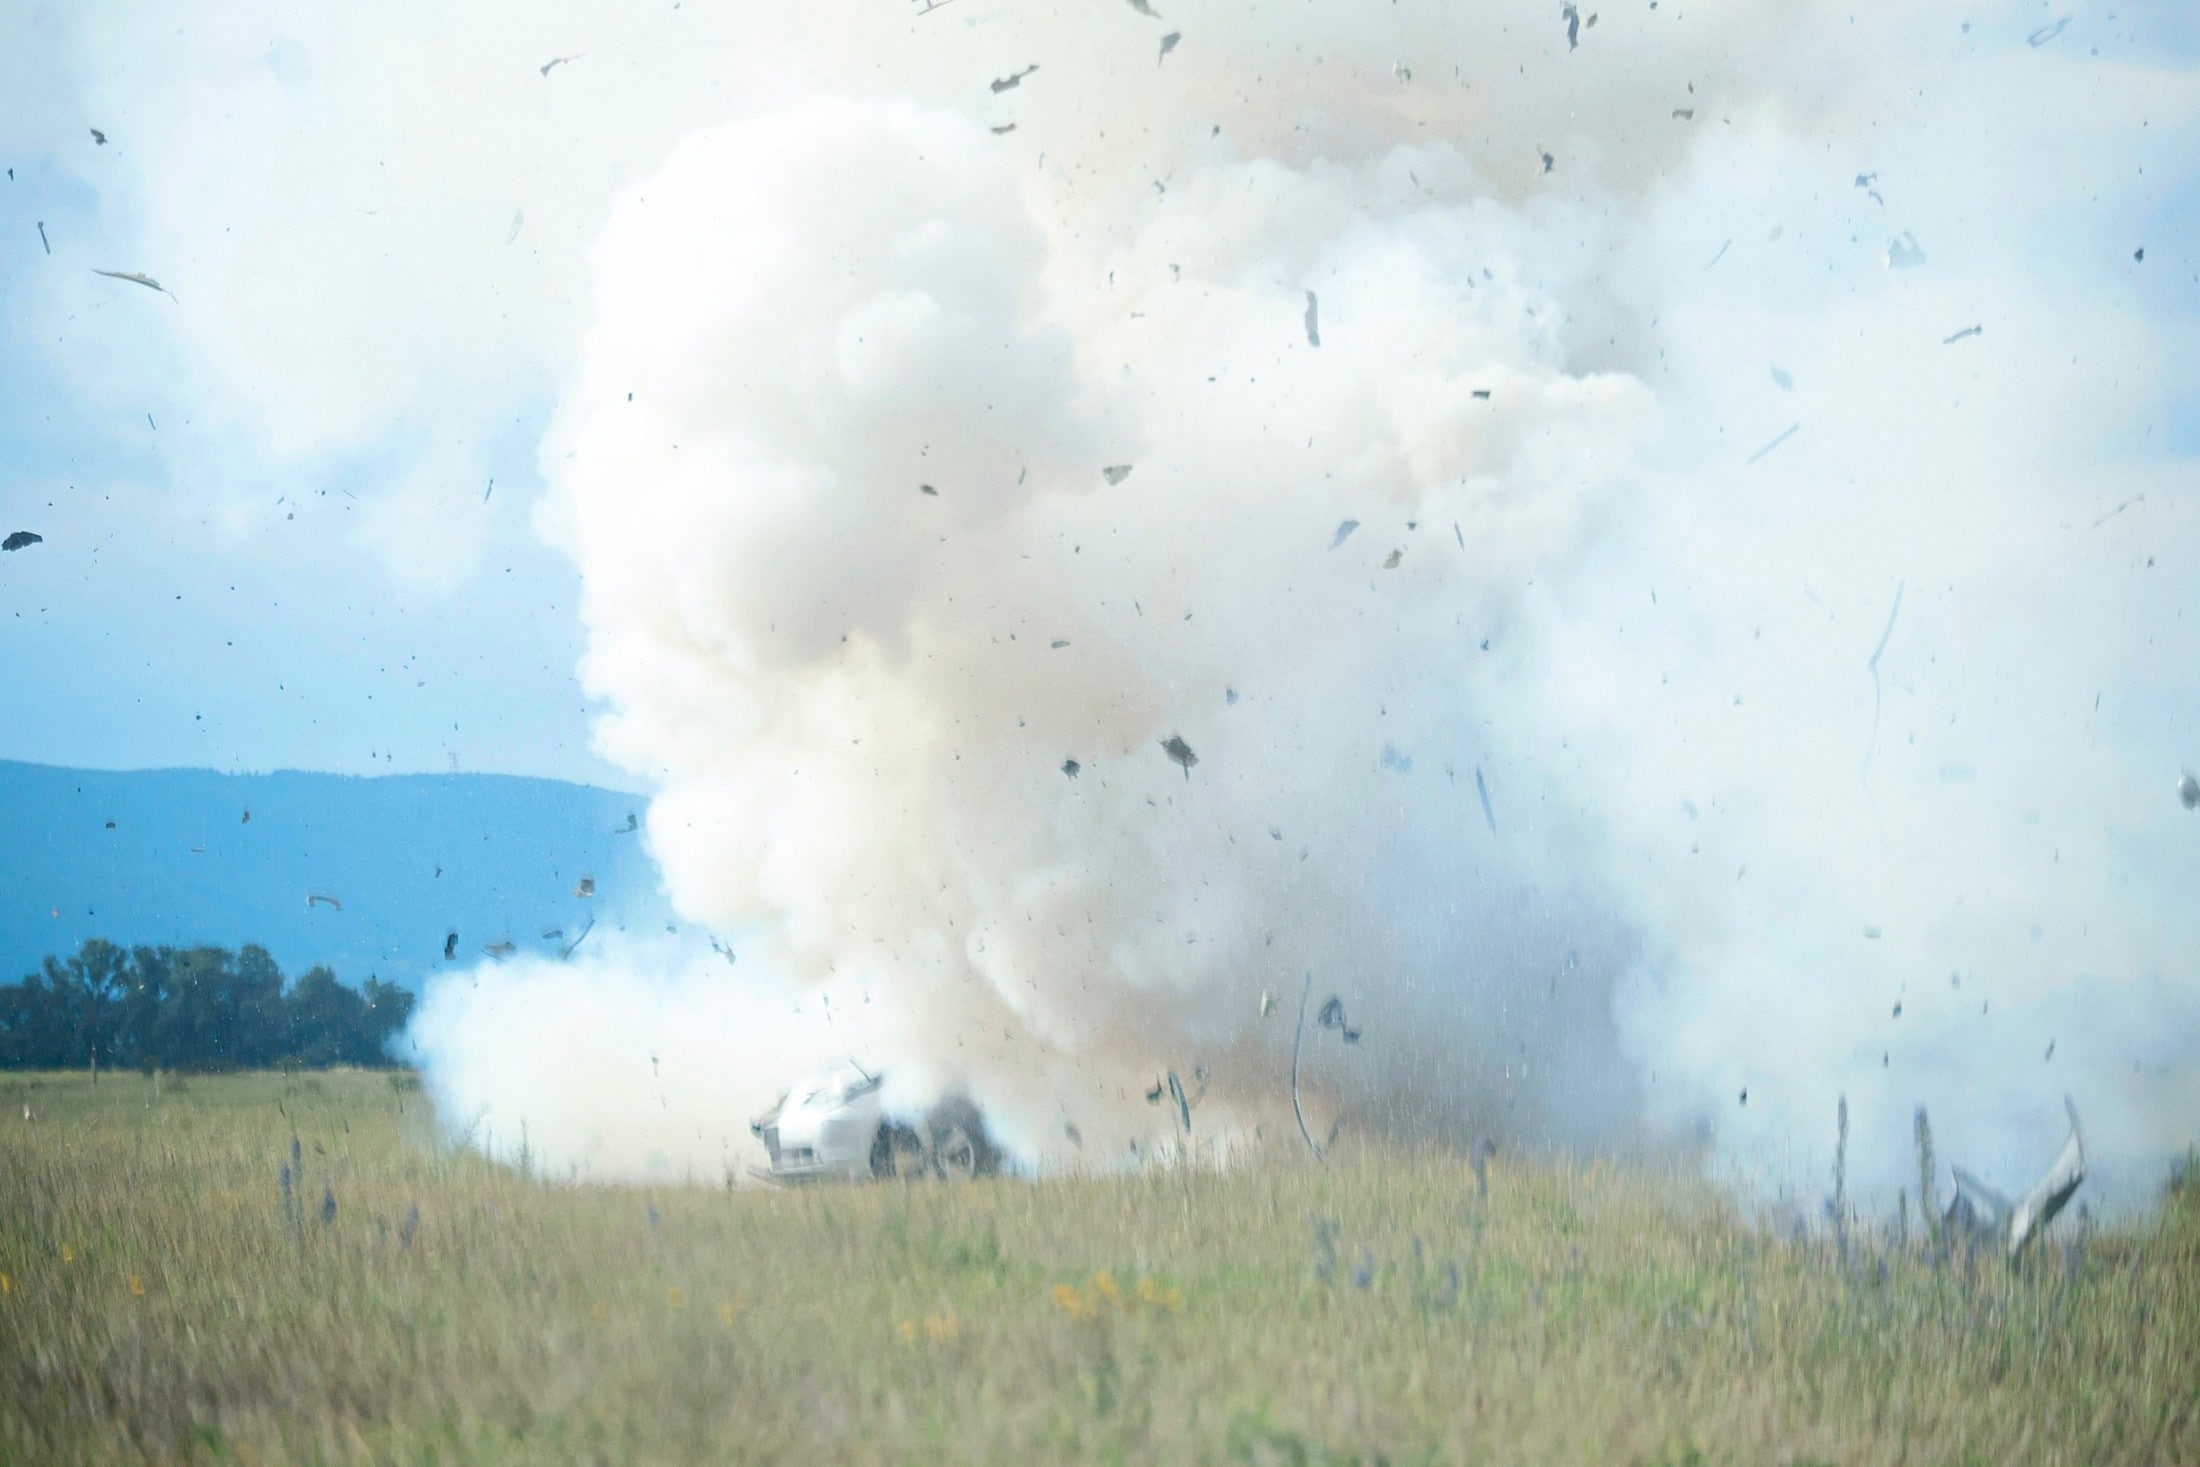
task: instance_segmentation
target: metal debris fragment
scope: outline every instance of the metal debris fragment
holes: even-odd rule
[[[98,128],[90,128],[89,132],[96,146],[105,146],[108,140],[106,134]]]
[[[37,229],[45,254],[50,256],[52,252],[42,221],[37,221]]]
[[[506,242],[507,247],[515,242],[523,228],[524,220],[524,212],[516,209],[509,227]]]
[[[1060,771],[1066,776],[1073,779],[1079,775],[1082,767],[1078,760],[1071,758],[1065,759]]]
[[[444,960],[451,960],[455,959],[459,933],[455,930],[451,930],[447,935],[443,951]]]
[[[1905,231],[1901,237],[1891,240],[1884,257],[1885,267],[1891,270],[1921,267],[1926,263],[1926,255],[1912,234]]]
[[[1385,559],[1382,568],[1386,569],[1394,569],[1402,562],[1403,548],[1395,548]]]
[[[517,951],[517,946],[508,939],[485,945],[482,950],[485,954],[501,959]]]
[[[1304,313],[1304,329],[1309,345],[1315,348],[1320,348],[1318,309],[1318,299],[1315,292],[1309,290],[1305,292],[1306,302]]]
[[[2027,44],[2034,49],[2044,46],[2060,35],[2068,25],[2073,17],[2066,15],[2036,29],[2027,36]]]
[[[320,893],[310,893],[306,900],[306,908],[310,911],[314,906],[324,904],[338,911],[342,911],[342,905],[339,899],[332,895]]]
[[[2200,780],[2187,770],[2178,782],[2177,791],[2182,806],[2189,811],[2200,807]]]
[[[1745,461],[1747,465],[1753,466],[1762,460],[1775,449],[1799,431],[1800,424],[1798,422],[1791,425],[1756,451]]]
[[[1983,324],[1975,324],[1969,327],[1963,328],[1943,339],[1943,345],[1950,345],[1969,338],[1981,335],[1983,331]]]
[[[581,53],[555,57],[538,68],[540,75],[546,78],[554,68],[578,60]]]
[[[1005,124],[993,126],[990,130],[994,135],[1003,135],[1017,130],[1017,125],[1014,121]]]
[[[583,875],[578,881],[574,890],[574,897],[584,899],[593,897],[596,893],[596,882],[592,876]]]
[[[173,295],[155,279],[142,273],[118,271],[94,268],[93,273],[111,278],[141,285],[160,293]]]
[[[19,530],[9,534],[4,541],[0,541],[0,550],[16,551],[44,541],[42,535],[25,530]]]
[[[1131,474],[1133,466],[1128,464],[1105,466],[1102,471],[1105,482],[1111,486],[1119,485]]]
[[[1565,25],[1569,51],[1577,50],[1580,25],[1580,16],[1576,5],[1569,2],[1562,6],[1561,12]]]
[[[1347,519],[1340,522],[1335,532],[1330,548],[1332,550],[1340,546],[1359,527],[1360,522],[1355,519]]]
[[[1878,174],[1874,173],[1857,173],[1854,182],[1854,187],[1867,193],[1869,197],[1884,206],[1885,201],[1874,186]]]
[[[1878,670],[1879,661],[1889,641],[1897,619],[1907,581],[1899,580],[1885,629],[1866,665],[1872,677],[1874,692],[1874,715],[1870,738],[1860,778],[1867,776],[1876,748],[1876,739],[1882,704],[1882,688]]]
[[[1493,835],[1497,834],[1493,811],[1485,780],[1481,770],[1478,765],[1475,770],[1475,783],[1482,808],[1490,830]]]
[[[1148,0],[1127,0],[1131,7],[1139,13],[1150,18],[1158,19],[1162,18],[1159,12],[1152,8]]]
[[[1161,746],[1168,758],[1182,769],[1188,782],[1189,770],[1199,762],[1198,757],[1181,735],[1173,734],[1161,742]]]
[[[1770,368],[1771,379],[1782,391],[1793,392],[1793,380],[1790,374],[1782,368],[1775,365]]]
[[[920,483],[919,488],[920,493],[926,496],[933,497],[938,497],[938,491],[935,487],[928,483]]]
[[[1020,86],[1024,78],[1039,69],[1038,64],[1034,63],[1006,77],[993,80],[989,84],[991,92],[998,94],[1014,89]]]
[[[1552,172],[1555,165],[1555,158],[1549,151],[1539,151],[1542,167],[1542,173],[1547,174]]]
[[[570,945],[565,948],[561,956],[565,959],[570,959],[573,954],[591,932],[595,924],[595,919],[591,917],[581,932]]]
[[[1181,40],[1181,32],[1170,32],[1162,37],[1160,41],[1157,63],[1175,49]]]

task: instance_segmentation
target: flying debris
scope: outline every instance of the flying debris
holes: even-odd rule
[[[1974,325],[1960,330],[1943,339],[1943,346],[1950,345],[1968,338],[1982,335],[1983,329],[1981,324]]]
[[[1315,292],[1309,290],[1305,292],[1306,302],[1304,313],[1304,329],[1309,345],[1315,348],[1320,348],[1318,309],[1318,300]]]
[[[1130,475],[1133,466],[1128,464],[1105,466],[1102,471],[1105,482],[1111,486],[1120,484]]]
[[[1188,782],[1190,769],[1199,762],[1197,755],[1180,735],[1173,734],[1167,739],[1161,742],[1161,746],[1171,761],[1180,766]]]
[[[1555,164],[1554,155],[1547,151],[1540,151],[1540,157],[1542,165],[1542,172],[1547,175],[1553,171]]]
[[[43,542],[43,536],[26,530],[19,530],[9,534],[4,541],[0,541],[0,550],[15,551]]]
[[[505,242],[508,246],[515,242],[521,231],[524,223],[524,215],[522,210],[515,210],[508,232],[507,238]]]
[[[115,279],[139,284],[157,292],[173,295],[155,279],[142,273],[107,270],[94,268],[93,273]]]
[[[591,916],[581,932],[570,945],[563,950],[562,957],[569,960],[573,954],[592,931],[595,924],[594,920]]]
[[[1562,6],[1562,17],[1565,23],[1569,51],[1577,49],[1580,26],[1580,14],[1574,3],[1567,3]]]
[[[934,497],[938,497],[938,490],[933,486],[927,483],[920,483],[919,488],[920,493],[926,496]]]
[[[500,959],[514,953],[517,949],[515,944],[508,940],[502,940],[484,946],[482,950],[485,954]]]
[[[989,130],[996,135],[1003,135],[1015,131],[1017,127],[1017,123],[1012,122],[995,126]]]
[[[563,928],[554,928],[544,931],[541,935],[541,939],[545,941],[562,941],[564,934]]]
[[[1271,991],[1263,990],[1259,1000],[1259,1013],[1261,1018],[1265,1019],[1271,1016],[1276,1006],[1276,999]]]
[[[443,956],[446,961],[455,959],[459,935],[456,930],[452,930],[447,935],[443,951]]]
[[[1885,201],[1874,186],[1877,177],[1877,173],[1858,173],[1854,181],[1854,187],[1867,193],[1869,197],[1884,206]]]
[[[1871,734],[1862,772],[1867,774],[1876,748],[1876,734],[1881,712],[1882,694],[1878,665],[1889,641],[1897,619],[1907,581],[1899,580],[1890,609],[1890,613],[1881,637],[1867,663],[1867,669],[1872,676],[1874,691],[1874,715]]]
[[[1359,527],[1360,522],[1355,519],[1347,519],[1340,522],[1335,532],[1330,548],[1332,550],[1340,546]]]
[[[2065,1096],[2065,1106],[2070,1125],[2069,1135],[2060,1153],[2044,1175],[2022,1199],[2013,1200],[1958,1166],[1951,1168],[1957,1187],[1957,1195],[1948,1212],[1950,1223],[1976,1232],[2005,1234],[2008,1255],[2013,1262],[2067,1204],[2086,1177],[2082,1131],[2073,1100]]]
[[[108,141],[106,134],[98,128],[90,128],[89,132],[96,146],[104,146]]]
[[[1346,1043],[1358,1043],[1361,1033],[1360,1029],[1349,1026],[1341,1000],[1338,996],[1332,995],[1325,1002],[1317,1014],[1317,1027],[1337,1030]]]
[[[2060,35],[2068,25],[2072,17],[2066,15],[2055,20],[2049,24],[2036,29],[2028,35],[2027,40],[2029,46],[2036,49],[2045,45]]]
[[[989,83],[990,89],[993,93],[998,94],[1014,89],[1020,86],[1024,78],[1039,69],[1038,64],[1034,63],[1006,77],[995,79]]]
[[[611,832],[615,834],[634,833],[638,830],[638,816],[633,812],[629,812],[626,825]]]
[[[1476,789],[1490,830],[1493,835],[1497,834],[1493,810],[1482,771],[1477,765],[1475,772]]]
[[[1166,1082],[1170,1096],[1176,1106],[1180,1121],[1185,1131],[1189,1132],[1191,1128],[1190,1115],[1190,1101],[1178,1077],[1172,1069],[1166,1076]]]
[[[251,813],[249,809],[244,809],[242,814],[241,824],[249,824],[251,820]]]
[[[2183,773],[2177,787],[2177,792],[2182,806],[2189,811],[2200,807],[2200,781],[2189,771]]]
[[[1759,462],[1798,431],[1800,426],[1799,422],[1790,426],[1751,455],[1746,461],[1746,465],[1754,465]]]
[[[596,893],[596,882],[592,876],[583,875],[578,881],[574,890],[574,896],[581,899],[592,898]]]
[[[1905,269],[1923,266],[1926,262],[1926,255],[1912,234],[1906,231],[1900,238],[1890,241],[1884,256],[1886,269]]]
[[[2145,255],[2144,246],[2135,249],[2133,256],[2134,261],[2138,263],[2143,263]]]
[[[1181,32],[1170,32],[1161,38],[1157,63],[1175,49],[1181,39]]]
[[[538,68],[540,75],[546,78],[552,70],[561,65],[567,64],[578,59],[581,53],[555,57]]]
[[[1074,779],[1080,774],[1082,766],[1075,758],[1065,759],[1060,771],[1069,778]]]
[[[1386,557],[1382,567],[1387,570],[1394,569],[1402,562],[1403,548],[1396,548]]]
[[[1790,374],[1779,366],[1772,366],[1770,370],[1771,379],[1782,391],[1793,392],[1793,380]]]
[[[1150,18],[1161,19],[1160,13],[1153,9],[1148,0],[1127,0],[1131,7],[1139,13]]]
[[[309,911],[316,905],[324,904],[338,911],[342,911],[342,905],[339,899],[331,895],[319,893],[310,893],[306,900],[306,907]]]
[[[1672,110],[1671,117],[1674,120],[1692,121],[1695,114],[1694,108],[1676,108]]]
[[[1062,650],[1072,645],[1068,640],[1056,638],[1052,640],[1050,644],[1050,650]]]
[[[722,943],[713,936],[710,940],[711,949],[725,958],[730,965],[736,965],[736,957],[731,947]]]
[[[47,238],[42,221],[37,221],[37,228],[45,254],[51,256],[50,243]]]

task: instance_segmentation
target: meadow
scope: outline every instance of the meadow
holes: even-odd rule
[[[573,1186],[531,1178],[439,1144],[426,1099],[403,1073],[0,1076],[0,1463],[1332,1462],[1910,1464],[2200,1462],[2200,1200],[2188,1186],[2151,1215],[2069,1247],[2058,1237],[2016,1270],[1994,1257],[1936,1259],[1920,1239],[1797,1237],[1761,1227],[1699,1181],[1650,1169],[1496,1157],[1484,1196],[1464,1158],[1436,1151],[1342,1146],[1327,1166],[1282,1157],[1229,1170],[806,1189]]]

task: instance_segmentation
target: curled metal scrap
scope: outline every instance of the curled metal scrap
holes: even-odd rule
[[[2086,1177],[2082,1130],[2073,1100],[2066,1096],[2065,1103],[2071,1131],[2060,1153],[2041,1178],[2022,1198],[2012,1199],[1960,1167],[1950,1168],[1958,1191],[1946,1217],[1952,1232],[2004,1236],[2008,1257],[2014,1262],[2066,1206]]]

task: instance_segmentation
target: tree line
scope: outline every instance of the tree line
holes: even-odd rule
[[[359,990],[344,985],[323,965],[289,982],[266,949],[251,944],[236,952],[216,947],[124,947],[95,937],[67,960],[47,956],[39,972],[0,988],[0,1069],[55,1069],[87,1066],[201,1070],[287,1065],[387,1065],[386,1044],[410,1019],[415,997],[402,988],[370,977]]]

